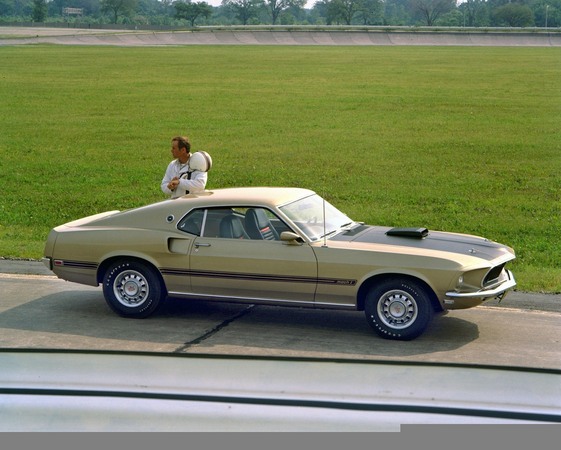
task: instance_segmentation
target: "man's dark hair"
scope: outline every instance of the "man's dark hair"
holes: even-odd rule
[[[190,152],[191,146],[188,137],[184,136],[177,136],[172,139],[172,143],[174,141],[178,142],[178,149],[185,148],[187,152]]]

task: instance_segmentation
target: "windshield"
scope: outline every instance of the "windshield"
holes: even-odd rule
[[[284,206],[279,209],[296,225],[301,229],[311,241],[316,241],[322,238],[343,230],[355,223],[355,222],[317,194],[299,200]]]

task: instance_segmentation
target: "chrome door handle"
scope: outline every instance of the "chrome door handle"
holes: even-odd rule
[[[195,243],[195,247],[209,247],[212,245],[209,243]]]

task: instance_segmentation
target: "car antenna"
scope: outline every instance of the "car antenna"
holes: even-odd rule
[[[325,198],[326,197],[322,196],[322,201],[323,209],[322,207],[323,221],[323,236],[324,242],[322,247],[327,247],[326,236],[326,213],[325,215],[326,206],[325,208],[326,203]]]

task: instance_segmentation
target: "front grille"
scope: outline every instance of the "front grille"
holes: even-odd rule
[[[483,282],[483,286],[487,286],[487,285],[492,283],[499,278],[501,274],[506,263],[504,263],[491,269],[487,274]]]

